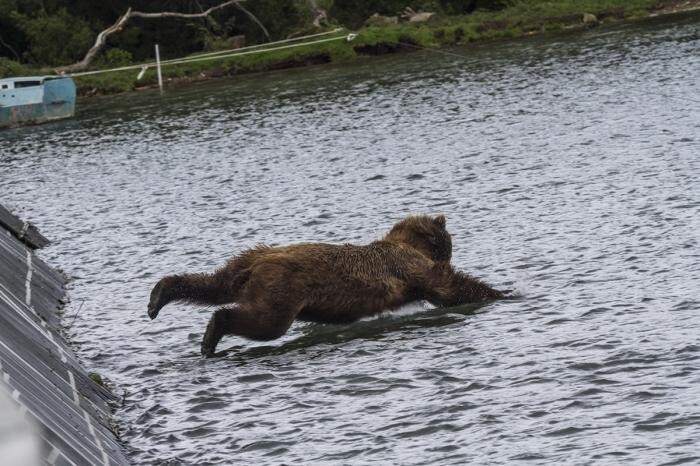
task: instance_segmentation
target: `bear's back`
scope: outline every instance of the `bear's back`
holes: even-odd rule
[[[403,244],[385,241],[376,241],[367,245],[356,245],[348,244],[338,245],[323,243],[305,243],[276,247],[264,247],[256,249],[252,258],[252,267],[260,266],[264,264],[284,266],[286,269],[316,276],[328,274],[355,279],[380,280],[385,277],[407,277],[417,270],[425,270],[432,267],[433,262],[412,247]]]

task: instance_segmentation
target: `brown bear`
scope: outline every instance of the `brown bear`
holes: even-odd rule
[[[155,319],[162,307],[174,300],[213,305],[234,304],[215,311],[208,325],[201,345],[202,355],[212,355],[222,336],[232,334],[255,340],[272,340],[284,335],[295,320],[329,323],[347,323],[419,300],[426,300],[437,306],[449,306],[504,297],[503,293],[453,268],[450,264],[452,249],[451,235],[446,231],[446,218],[442,216],[411,216],[397,223],[384,238],[365,245],[337,245],[317,243],[272,247],[263,245],[252,248],[229,260],[225,266],[211,274],[203,273],[165,276],[152,289],[148,310],[151,319]]]

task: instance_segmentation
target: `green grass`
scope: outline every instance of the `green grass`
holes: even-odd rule
[[[582,26],[583,13],[595,14],[601,20],[610,20],[642,17],[648,14],[649,9],[660,3],[656,0],[559,0],[555,1],[533,0],[512,0],[510,6],[500,11],[479,11],[467,16],[441,18],[419,27],[409,24],[378,28],[368,28],[362,31],[359,38],[362,43],[390,45],[408,39],[412,42],[427,47],[444,46],[502,37],[517,37],[528,33],[562,29],[566,27]]]
[[[584,13],[591,13],[596,15],[617,14],[627,11],[647,9],[659,3],[657,0],[562,0],[555,1],[530,0],[514,0],[510,7],[498,13],[501,17],[506,17],[512,20],[524,22],[536,22],[544,18],[551,18],[573,16],[580,16]]]
[[[343,40],[294,48],[219,59],[171,65],[162,67],[163,78],[166,82],[170,80],[195,80],[221,76],[265,71],[314,64],[345,61],[356,57],[355,50]],[[133,70],[80,77],[75,78],[77,85],[83,92],[93,90],[101,94],[130,91],[142,86],[151,86],[157,84],[157,76],[155,68],[149,68],[141,80],[136,80],[139,70]]]
[[[106,383],[105,381],[100,374],[94,372],[90,372],[88,375],[90,379],[98,385],[106,389],[108,388]]]
[[[194,80],[229,75],[257,72],[313,64],[345,61],[356,56],[354,50],[343,42],[339,41],[289,49],[218,59],[164,66],[162,70],[164,80],[183,80],[190,79]],[[124,91],[131,90],[139,86],[157,85],[157,77],[155,69],[150,68],[139,82],[135,80],[139,70],[82,77],[75,78],[79,87],[97,88],[100,92],[108,86]]]
[[[595,14],[603,23],[644,16],[657,4],[659,0],[512,0],[510,6],[500,11],[478,11],[470,15],[438,18],[422,24],[403,23],[384,27],[369,27],[361,29],[353,42],[343,40],[209,61],[194,62],[163,67],[163,76],[166,82],[204,79],[221,76],[265,71],[313,64],[350,61],[361,55],[388,53],[411,48],[404,44],[429,48],[461,44],[482,40],[520,36],[528,34],[583,26],[582,17],[584,13]],[[139,87],[157,85],[156,71],[150,68],[141,80],[137,81],[138,70],[102,74],[75,78],[81,94],[107,94],[131,91]],[[29,69],[13,62],[0,59],[0,75],[34,74]]]
[[[34,71],[30,68],[15,61],[0,57],[0,78],[28,75],[34,74]]]

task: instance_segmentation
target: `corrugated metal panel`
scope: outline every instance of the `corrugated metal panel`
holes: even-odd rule
[[[64,298],[64,278],[34,255],[31,249],[21,242],[7,229],[0,227],[0,380],[25,415],[41,427],[42,457],[49,464],[102,465],[123,465],[128,463],[122,448],[109,428],[109,401],[114,401],[114,396],[91,380],[59,333],[56,312]]]

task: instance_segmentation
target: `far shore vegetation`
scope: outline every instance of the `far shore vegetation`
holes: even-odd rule
[[[106,69],[153,61],[153,44],[159,42],[165,60],[208,51],[226,50],[245,36],[245,45],[263,44],[270,35],[273,41],[331,30],[341,27],[346,28],[338,36],[353,32],[358,35],[351,41],[341,40],[281,50],[162,67],[165,82],[187,81],[315,64],[345,62],[364,56],[464,44],[477,41],[598,25],[623,20],[645,17],[668,4],[653,0],[586,0],[420,1],[376,0],[365,2],[334,0],[313,2],[296,0],[278,1],[260,0],[244,4],[268,31],[264,31],[237,10],[223,10],[201,19],[164,19],[134,21],[112,35],[91,64],[89,69]],[[144,11],[168,11],[181,2],[183,11],[195,11],[193,4],[218,5],[223,1],[139,2],[105,0],[103,9],[79,6],[87,1],[0,0],[0,77],[54,73],[55,68],[81,60],[101,30],[106,29],[131,5],[141,3]],[[137,81],[138,70],[106,73],[75,78],[81,95],[120,93],[155,85],[157,81],[155,70],[151,68]],[[411,22],[400,19],[407,6],[413,11],[434,13],[427,21]],[[366,20],[374,13],[382,15],[371,26]],[[314,13],[320,11],[326,15],[321,22],[314,20]],[[27,3],[36,3],[39,10],[26,10]],[[44,3],[54,4],[54,10],[48,10]]]

